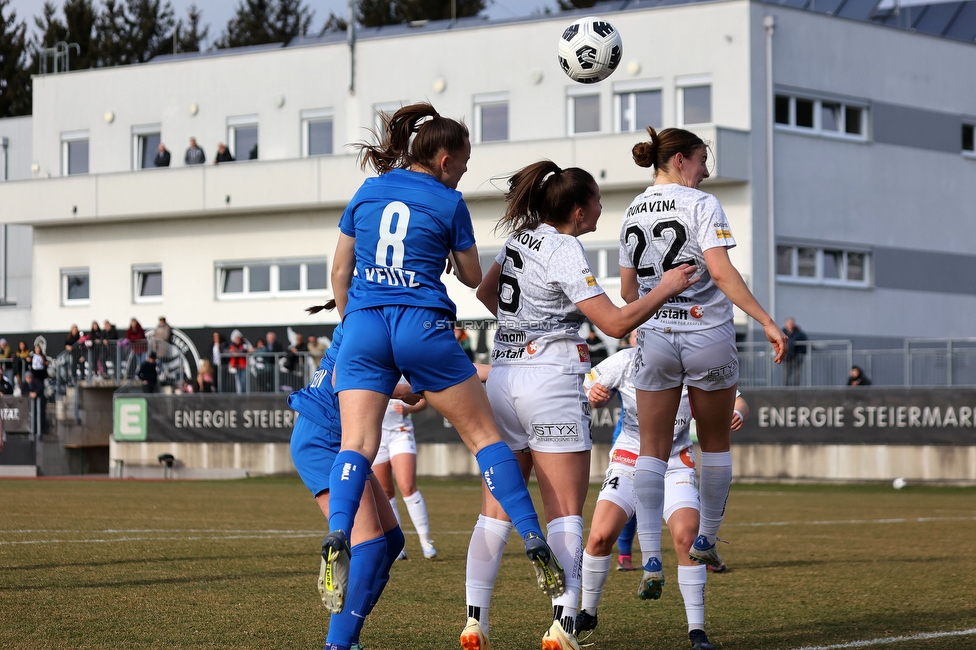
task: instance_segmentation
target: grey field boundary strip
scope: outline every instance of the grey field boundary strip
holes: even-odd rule
[[[964,630],[922,633],[911,635],[878,638],[869,640],[855,641],[837,644],[818,646],[806,646],[793,650],[839,650],[851,648],[859,648],[896,643],[976,635],[976,627]]]
[[[293,539],[323,536],[324,532],[317,530],[234,530],[210,529],[111,529],[90,531],[58,529],[19,529],[15,530],[0,530],[0,535],[60,534],[137,535],[111,538],[20,540],[0,540],[0,546],[12,545],[78,543],[112,543],[146,541],[211,540],[262,539]],[[878,525],[918,523],[976,521],[976,516],[964,517],[931,517],[835,520],[790,522],[790,521],[726,523],[723,527],[748,527],[752,528],[797,526]],[[450,531],[437,531],[436,535],[471,535],[471,529]],[[415,531],[403,530],[406,535],[416,535]]]

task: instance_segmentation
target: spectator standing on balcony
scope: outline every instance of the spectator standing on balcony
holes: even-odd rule
[[[870,379],[864,374],[862,369],[855,364],[851,369],[849,378],[847,384],[849,386],[870,386],[872,383]]]
[[[18,349],[14,356],[14,360],[16,379],[19,381],[30,366],[30,362],[32,354],[25,341],[20,341],[18,344]]]
[[[214,377],[214,372],[212,364],[208,360],[204,359],[198,369],[195,384],[195,392],[202,393],[211,393],[215,392]]]
[[[277,341],[276,333],[270,330],[266,335],[266,344],[268,353],[279,354],[284,352],[285,350],[281,343]]]
[[[172,329],[167,322],[165,316],[160,316],[158,319],[158,324],[153,333],[153,338],[157,341],[163,341],[167,343],[170,343],[172,339]]]
[[[119,336],[116,326],[107,319],[105,319],[102,328],[102,338],[107,344],[112,345],[118,340]]]
[[[318,367],[328,347],[326,343],[320,340],[315,335],[311,335],[308,337],[307,350],[313,366],[313,370]]]
[[[785,386],[800,386],[801,380],[802,362],[808,351],[808,346],[804,344],[808,339],[807,335],[796,323],[795,319],[791,317],[785,321],[784,331],[787,336],[787,351],[784,358],[786,375]]]
[[[146,335],[144,329],[136,318],[131,318],[129,327],[126,332],[126,338],[133,353],[137,355],[137,358],[140,364],[145,359],[146,349]]]
[[[73,381],[77,374],[81,372],[86,354],[77,344],[81,342],[83,334],[75,323],[73,324],[65,340],[65,349],[70,352],[71,364],[69,372]]]
[[[186,151],[184,159],[186,165],[194,165],[206,163],[206,157],[204,151],[198,147],[195,137],[191,137],[189,141],[190,145]]]
[[[293,373],[301,369],[301,355],[309,350],[308,349],[302,334],[296,332],[295,339],[295,344],[290,347],[286,359],[285,366],[288,371]]]
[[[153,163],[155,167],[170,167],[171,155],[162,142],[158,146],[158,150]]]
[[[36,344],[30,358],[30,371],[36,379],[42,382],[46,379],[48,375],[47,368],[49,363],[45,354],[42,349],[40,344]]]
[[[14,371],[13,364],[13,351],[6,338],[0,338],[0,370],[2,370],[2,375],[7,378],[8,382],[13,380]]]
[[[46,400],[44,392],[44,388],[43,377],[37,377],[33,372],[29,371],[24,374],[24,379],[21,385],[21,395],[37,400],[40,417],[40,430],[43,434],[46,428]],[[34,347],[39,349],[39,346]]]
[[[158,381],[158,371],[156,363],[157,358],[155,352],[150,352],[148,358],[140,365],[137,376],[142,382],[143,393],[152,393],[156,392],[156,388]]]
[[[214,162],[216,164],[223,162],[231,162],[235,160],[229,151],[224,143],[219,142],[217,146],[217,153]]]
[[[252,351],[249,345],[244,339],[242,333],[235,329],[231,336],[232,341],[228,349],[230,356],[228,367],[228,372],[236,378],[236,393],[241,394],[246,393],[247,377],[247,353]]]
[[[88,350],[88,359],[95,372],[100,375],[104,374],[104,364],[105,350],[103,344],[103,333],[97,321],[93,320],[91,323],[90,329],[86,337],[85,344]]]

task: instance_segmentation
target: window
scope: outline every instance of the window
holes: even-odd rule
[[[88,268],[77,268],[73,269],[61,269],[62,303],[65,305],[88,305],[90,297],[89,282],[89,272]]]
[[[151,169],[155,167],[154,163],[155,159],[161,139],[161,129],[159,124],[138,126],[132,128],[133,148],[133,169]]]
[[[218,262],[217,267],[218,299],[235,299],[253,297],[288,297],[306,295],[318,295],[327,291],[329,274],[327,261],[323,259],[310,259],[306,260],[267,260],[237,263],[231,262]]]
[[[258,120],[256,115],[241,116],[228,119],[228,149],[236,161],[258,159]]]
[[[600,132],[600,95],[573,95],[568,98],[568,121],[570,128],[570,135],[595,132]]]
[[[785,95],[776,95],[774,119],[779,128],[866,141],[866,129],[867,107],[854,105],[832,100],[821,100]]]
[[[680,113],[682,125],[712,123],[711,90],[711,85],[685,86],[680,89],[681,106]]]
[[[795,281],[799,283],[864,287],[868,286],[868,264],[870,257],[867,252],[846,250],[839,247],[818,247],[783,245],[778,245],[776,253],[776,273],[779,280]]]
[[[976,146],[974,146],[974,125],[970,124],[962,124],[962,148],[963,152],[972,153],[976,153]]]
[[[317,109],[301,111],[302,123],[302,156],[309,156],[330,155],[334,153],[333,134],[334,130],[332,109]]]
[[[87,174],[89,170],[89,149],[88,130],[82,131],[66,132],[61,134],[62,150],[62,176],[81,174]]]
[[[507,93],[494,93],[474,96],[475,112],[475,137],[478,142],[508,141],[509,137],[509,106]]]
[[[374,129],[381,137],[385,131],[384,116],[392,116],[400,108],[408,103],[403,101],[396,101],[394,102],[384,102],[373,105],[374,115]]]
[[[619,132],[629,132],[642,131],[648,126],[659,128],[663,125],[662,92],[658,84],[645,82],[622,82],[614,85],[615,130]]]
[[[160,265],[148,265],[146,266],[137,266],[133,268],[134,290],[134,302],[138,303],[149,302],[160,302],[162,299],[162,270]]]
[[[590,264],[593,275],[601,280],[612,279],[619,279],[620,275],[619,254],[619,243],[598,244],[592,244],[588,243],[583,246],[588,260]]]

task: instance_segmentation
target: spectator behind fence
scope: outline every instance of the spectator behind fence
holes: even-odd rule
[[[860,366],[854,365],[851,369],[847,384],[849,386],[870,386],[872,382],[864,373]]]
[[[18,349],[15,355],[15,369],[16,379],[18,380],[22,379],[24,374],[30,367],[30,361],[32,354],[25,341],[20,341],[18,344]]]
[[[795,319],[791,317],[785,321],[784,331],[787,336],[787,351],[784,358],[785,362],[785,386],[799,386],[801,382],[801,373],[804,356],[808,350],[808,346],[803,343],[807,341],[808,337],[796,323]]]
[[[111,345],[111,343],[118,340],[119,336],[116,326],[107,319],[103,322],[102,332],[102,340]]]
[[[126,331],[126,338],[132,350],[137,356],[140,363],[143,361],[146,353],[146,335],[143,328],[137,319],[133,317],[130,321],[130,325]]]
[[[43,378],[36,377],[33,372],[29,371],[25,373],[23,382],[21,384],[21,395],[33,399],[37,400],[40,417],[40,423],[39,431],[44,432],[46,428],[46,399],[44,393],[44,387]]]
[[[279,354],[285,351],[281,343],[277,341],[276,333],[272,331],[266,332],[266,343],[268,351],[273,354]]]
[[[295,344],[289,348],[285,363],[285,367],[288,372],[294,372],[300,369],[299,362],[299,355],[308,351],[302,334],[296,332],[295,337]]]
[[[227,350],[227,345],[222,335],[215,330],[212,335],[212,341],[211,362],[214,368],[219,368],[222,363],[221,356]]]
[[[86,346],[91,352],[89,357],[94,365],[94,372],[99,375],[103,375],[105,371],[105,365],[104,360],[107,352],[104,343],[104,335],[97,321],[93,320],[86,338]]]
[[[81,342],[83,334],[75,323],[73,324],[65,340],[65,349],[70,352],[71,364],[69,372],[72,379],[82,372],[85,361],[86,353],[77,344]],[[32,369],[36,369],[32,362]]]
[[[6,377],[8,381],[13,381],[14,371],[13,362],[14,364],[14,358],[13,351],[6,338],[0,338],[0,370],[2,370],[2,375]]]
[[[163,143],[160,143],[154,159],[154,166],[158,168],[161,167],[170,167],[171,155]]]
[[[319,340],[317,336],[311,334],[308,338],[307,349],[313,366],[313,370],[318,367],[328,347],[324,342]]]
[[[65,342],[65,349],[70,350],[80,341],[82,334],[77,325],[73,324],[69,332],[66,337]]]
[[[232,334],[232,341],[228,349],[231,355],[228,366],[228,372],[236,378],[236,393],[241,394],[246,393],[247,371],[247,353],[252,350],[239,331],[235,330]]]
[[[8,396],[13,395],[14,391],[14,387],[12,383],[8,380],[5,374],[0,374],[0,395]]]
[[[224,143],[219,142],[217,146],[217,153],[214,162],[216,164],[223,162],[231,162],[235,160],[229,151]]]
[[[204,151],[198,147],[195,137],[191,137],[189,141],[190,145],[187,149],[185,154],[184,161],[186,165],[194,165],[206,163],[206,157]]]
[[[30,364],[30,371],[36,379],[42,381],[48,377],[47,366],[48,368],[48,360],[42,349],[40,344],[36,344],[31,355]]]
[[[141,380],[142,384],[143,393],[155,393],[158,380],[158,372],[156,364],[156,356],[155,352],[150,352],[146,360],[140,366],[136,377]]]
[[[214,370],[210,361],[203,359],[197,373],[195,384],[195,392],[202,393],[211,393],[215,392],[214,377]]]
[[[167,353],[165,349],[161,349],[159,345],[160,342],[167,344],[171,343],[172,337],[172,329],[167,322],[165,316],[160,316],[158,319],[158,323],[153,332],[153,348],[158,354],[162,354],[165,356]]]

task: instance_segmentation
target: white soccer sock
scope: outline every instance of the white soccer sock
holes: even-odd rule
[[[581,572],[583,557],[583,516],[568,516],[555,519],[547,523],[547,542],[565,571],[565,592],[560,596],[552,599],[554,620],[559,620],[565,630],[569,631],[573,629],[579,602],[581,583]]]
[[[610,571],[612,562],[612,556],[592,556],[584,551],[582,571],[582,595],[581,608],[591,614],[596,615],[604,587]]]
[[[678,584],[685,606],[689,632],[696,629],[704,630],[704,598],[707,570],[705,565],[683,566],[678,565]]]
[[[639,456],[636,462],[634,480],[635,502],[638,525],[638,537],[642,552],[642,564],[646,564],[651,557],[661,558],[661,534],[665,493],[665,484],[664,477],[668,466],[667,462],[650,456]]]
[[[398,524],[398,526],[401,522],[400,517],[398,510],[396,496],[389,499],[390,504]]]
[[[701,513],[699,534],[706,536],[710,544],[714,544],[720,527],[723,520],[732,480],[732,468],[731,451],[711,453],[702,452],[701,457],[700,495],[701,501]]]
[[[481,624],[485,634],[488,635],[488,612],[493,589],[502,558],[503,552],[513,527],[513,523],[480,515],[473,531],[467,554],[466,581],[466,593],[467,615],[478,620]]]
[[[430,537],[430,532],[427,509],[422,495],[418,490],[411,495],[403,497],[405,503],[410,517],[419,536],[422,546],[426,549],[432,545],[432,541]]]

